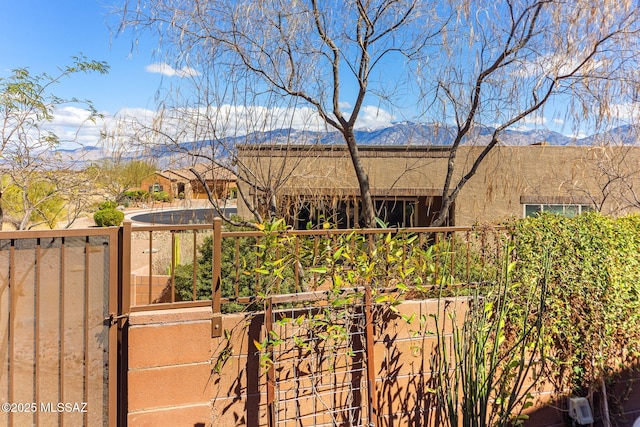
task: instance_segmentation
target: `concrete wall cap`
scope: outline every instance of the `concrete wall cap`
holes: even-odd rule
[[[213,311],[211,307],[196,307],[192,308],[185,308],[166,310],[158,310],[138,312],[132,312],[129,316],[129,326],[155,324],[161,324],[179,322],[189,322],[211,320]]]

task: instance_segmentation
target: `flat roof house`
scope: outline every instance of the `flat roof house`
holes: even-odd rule
[[[498,146],[489,153],[475,174],[462,189],[449,212],[449,225],[470,225],[477,222],[491,222],[533,214],[540,211],[551,211],[567,215],[575,215],[587,210],[599,210],[606,214],[619,215],[640,209],[640,155],[640,146],[567,146],[529,145],[525,146]],[[263,197],[275,197],[280,214],[295,228],[304,228],[307,224],[327,220],[345,228],[359,225],[360,214],[358,183],[345,146],[328,145],[275,146],[246,145],[238,148],[239,191],[248,199],[248,203],[259,206]],[[449,152],[448,146],[363,146],[359,150],[370,180],[371,191],[379,217],[393,227],[428,226],[440,209]],[[458,149],[454,182],[466,173],[483,146],[463,146]],[[252,216],[246,201],[238,200],[238,214],[247,217]],[[265,189],[269,189],[272,194],[265,195]]]

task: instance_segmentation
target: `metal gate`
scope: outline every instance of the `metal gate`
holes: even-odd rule
[[[350,426],[376,426],[376,402],[370,293],[368,289],[344,297],[344,304],[274,310],[275,301],[287,303],[286,298],[272,297],[265,314],[265,324],[268,341],[267,401],[269,408],[269,427],[301,427],[305,426],[328,427]],[[323,293],[310,293],[311,298],[316,298]],[[295,301],[302,301],[299,294]]]
[[[117,331],[109,319],[117,309],[118,275],[118,229],[0,232],[0,379],[0,424],[8,426],[48,425],[67,426],[115,426],[117,422]]]

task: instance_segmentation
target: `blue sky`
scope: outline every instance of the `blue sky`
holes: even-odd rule
[[[118,114],[149,115],[157,108],[156,96],[162,86],[177,83],[181,78],[172,74],[175,70],[165,64],[159,64],[156,55],[157,41],[144,34],[134,48],[131,34],[115,37],[110,26],[117,24],[117,18],[109,12],[114,0],[5,0],[0,27],[0,77],[7,77],[13,69],[27,67],[32,74],[48,73],[55,74],[57,68],[71,63],[74,56],[84,55],[88,59],[106,62],[110,68],[108,74],[75,75],[54,87],[51,93],[64,98],[75,97],[92,101],[96,109],[107,117]],[[49,127],[63,140],[76,139],[75,132],[83,121],[81,111],[69,109],[57,113],[53,124]],[[104,122],[99,122],[94,125],[85,123],[76,142],[88,145],[97,145]],[[377,108],[367,107],[362,115],[361,125],[373,127],[390,123],[391,117],[386,111],[379,115]]]
[[[155,41],[149,39],[143,40],[133,49],[131,36],[113,38],[109,23],[117,21],[110,13],[108,5],[112,0],[4,0],[2,7],[2,15],[0,29],[0,77],[7,77],[15,68],[28,68],[33,75],[43,73],[56,74],[57,68],[72,64],[72,57],[83,55],[88,59],[106,62],[110,68],[108,74],[78,74],[54,86],[51,92],[59,97],[85,99],[92,101],[96,109],[107,118],[131,110],[153,112],[156,107],[155,97],[164,79],[168,78],[161,73],[149,71],[154,59]],[[68,108],[56,112],[54,121],[49,127],[64,141],[75,141],[64,145],[70,147],[81,145],[97,145],[105,122],[88,123],[84,120],[87,114],[84,110]]]
[[[132,49],[132,37],[127,35],[114,38],[108,24],[117,23],[117,17],[109,15],[109,5],[118,0],[4,0],[0,29],[0,77],[6,77],[12,69],[26,67],[34,74],[45,72],[56,73],[56,68],[71,63],[71,57],[82,54],[88,58],[107,62],[111,69],[107,75],[77,75],[55,87],[54,94],[65,98],[74,97],[91,100],[99,111],[108,117],[124,111],[153,112],[156,108],[156,96],[162,84],[177,83],[179,76],[171,76],[172,68],[158,63],[154,51],[158,44],[147,36],[141,39],[136,47]],[[403,117],[395,117],[373,105],[366,106],[358,123],[364,127],[383,126]],[[63,134],[82,121],[78,116],[80,111],[68,110],[57,116],[53,128],[64,139]],[[523,128],[530,128],[543,126],[566,134],[573,130],[568,126],[562,126],[551,119],[543,121],[539,118],[533,117],[522,122]],[[84,128],[78,143],[96,145],[104,122]]]
[[[155,45],[151,42],[132,51],[131,40],[124,37],[113,39],[107,24],[108,10],[100,0],[13,0],[3,2],[0,30],[0,72],[4,77],[14,68],[28,67],[32,73],[55,72],[56,68],[71,63],[71,57],[82,54],[91,59],[105,61],[110,65],[110,72],[106,75],[75,76],[70,80],[56,87],[55,94],[66,97],[73,96],[92,100],[99,110],[113,113],[123,108],[152,108],[154,96],[162,76],[145,71],[145,67],[153,62],[152,53]]]

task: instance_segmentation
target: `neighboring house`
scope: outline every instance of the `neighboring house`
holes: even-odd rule
[[[551,211],[571,216],[590,209],[614,215],[640,210],[640,146],[551,146],[542,144],[526,146],[499,146],[489,153],[475,175],[464,186],[450,211],[449,225],[470,225],[477,222],[496,221],[533,214],[539,211]],[[250,218],[249,203],[259,205],[264,195],[258,188],[272,188],[280,211],[295,228],[304,228],[308,222],[316,223],[325,218],[341,227],[351,227],[360,224],[359,188],[350,158],[344,146],[270,146],[247,145],[239,147],[238,163],[243,165],[242,172],[247,180],[253,179],[260,184],[256,187],[240,184],[241,193],[248,197],[248,204],[239,199],[238,214]],[[370,180],[370,188],[379,217],[392,226],[428,226],[441,208],[442,192],[448,160],[449,148],[445,146],[363,146],[359,150]],[[456,164],[466,172],[482,147],[464,146],[459,148]],[[454,183],[464,171],[458,170]],[[278,179],[273,179],[274,171],[278,171]]]
[[[169,169],[157,172],[142,181],[141,189],[149,191],[150,193],[163,191],[168,193],[172,198],[197,199],[204,199],[208,198],[206,189],[202,182],[198,179],[195,173],[189,168],[182,169]],[[204,181],[211,192],[214,198],[220,199],[225,198],[235,198],[237,189],[235,174],[221,167],[212,167],[209,165],[199,164],[193,167]]]

